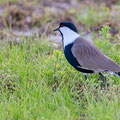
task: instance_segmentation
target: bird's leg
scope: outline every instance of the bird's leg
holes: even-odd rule
[[[100,82],[103,82],[104,86],[106,84],[106,80],[105,76],[101,73],[99,73],[100,77],[98,78],[102,81]]]
[[[84,77],[85,75],[85,80],[87,80],[87,73],[83,73]]]
[[[105,79],[105,76],[101,73],[99,73],[100,77],[100,79],[103,83]]]

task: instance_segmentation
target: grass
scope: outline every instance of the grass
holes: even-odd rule
[[[42,39],[38,36],[34,41],[33,37],[29,37],[27,38],[23,36],[20,40],[19,44],[14,44],[14,42],[8,43],[6,38],[0,45],[0,120],[35,120],[87,120],[120,120],[120,78],[109,74],[105,74],[106,76],[107,84],[103,88],[103,83],[98,80],[98,74],[88,75],[88,79],[89,80],[85,81],[84,76],[77,71],[67,62],[65,58],[62,50],[55,50],[52,43],[49,43],[42,35]],[[53,18],[57,20],[61,20],[61,18],[67,19],[67,18],[73,21],[78,25],[82,25],[86,26],[88,30],[92,27],[98,26],[105,23],[110,21],[115,23],[119,23],[119,14],[119,5],[117,9],[109,9],[103,5],[98,6],[94,6],[88,7],[88,5],[81,5],[80,8],[70,8],[61,13],[58,13],[53,10],[52,14],[47,8],[40,20],[42,27],[46,25],[47,21],[50,21],[52,25],[54,23]],[[120,65],[120,45],[118,42],[119,38],[119,34],[114,36],[115,44],[110,43],[109,26],[103,26],[102,30],[98,33],[102,36],[98,36],[95,32],[93,35],[94,40],[94,44],[101,49],[103,53],[104,53]],[[117,18],[110,12],[116,13]],[[3,3],[7,1],[0,0],[0,3]],[[86,31],[80,28],[81,32]],[[23,1],[27,4],[27,0]],[[119,24],[117,24],[118,30],[119,28]],[[13,1],[18,1],[16,0],[10,0]],[[15,24],[16,27],[16,21]]]
[[[109,20],[110,16],[110,12],[109,8],[104,8],[106,7],[101,6],[98,8],[97,9],[92,6],[87,7],[89,6],[83,6],[83,10],[79,10],[81,11],[77,12],[76,19],[79,21],[77,22],[83,23],[81,24],[87,26],[87,28],[90,28],[92,26],[93,27],[94,25],[94,27],[98,25],[99,24],[103,23],[105,21]],[[84,9],[85,8],[87,9]]]
[[[30,36],[27,40],[22,36],[20,43],[16,45],[12,42],[11,44],[3,43],[0,53],[0,114],[0,119],[3,120],[7,119],[10,120],[45,120],[75,120],[84,119],[89,120],[87,119],[100,120],[119,120],[120,112],[120,81],[118,77],[110,75],[106,75],[108,85],[104,90],[101,86],[102,82],[98,81],[98,74],[88,76],[88,80],[86,82],[83,75],[80,75],[80,73],[70,66],[66,60],[62,51],[54,50],[53,45],[45,40],[43,42],[39,36],[37,39],[37,41],[32,39]],[[120,56],[119,58],[120,53],[117,49],[115,45],[111,44],[109,41],[109,27],[104,26],[101,33],[102,35],[98,41],[94,41],[96,45],[100,48],[106,53],[113,59],[120,64]]]
[[[0,4],[3,3],[4,3],[8,2],[8,0],[0,0]],[[19,0],[9,0],[9,3],[10,2],[17,2]]]

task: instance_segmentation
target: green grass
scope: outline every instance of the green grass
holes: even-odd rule
[[[20,0],[0,0],[0,4],[10,2],[16,2]]]
[[[3,120],[7,119],[8,120],[60,120],[79,120],[84,119],[89,120],[119,120],[120,112],[120,78],[110,75],[106,75],[108,85],[105,89],[101,88],[102,84],[98,79],[99,76],[97,74],[88,76],[88,80],[86,82],[83,75],[80,75],[80,73],[70,66],[66,60],[62,51],[54,50],[53,45],[45,41],[47,40],[42,41],[38,36],[37,41],[30,38],[26,39],[22,36],[20,43],[16,45],[12,42],[11,44],[3,43],[0,53],[0,119]],[[100,48],[109,56],[113,59],[120,64],[120,52],[115,48],[117,47],[109,42],[108,27],[106,25],[101,32],[102,36],[98,41],[94,41],[96,45]],[[106,34],[106,37],[103,35]]]
[[[109,20],[110,16],[110,12],[109,8],[105,8],[105,6],[101,5],[97,8],[95,8],[92,6],[87,7],[89,6],[83,6],[83,9],[79,10],[81,11],[76,12],[77,14],[76,13],[76,18],[78,21],[79,22],[83,25],[87,26],[87,28],[98,26],[100,24],[105,23],[103,22]]]
[[[108,84],[104,88],[102,83],[98,79],[98,74],[88,75],[88,79],[89,80],[85,81],[84,76],[77,71],[67,62],[65,58],[62,50],[55,50],[52,43],[48,43],[45,38],[38,37],[36,41],[31,37],[27,38],[22,36],[19,44],[10,43],[10,44],[5,41],[0,44],[0,120],[120,120],[120,78],[109,74],[105,74],[106,78]],[[117,14],[117,18],[111,15],[112,9],[109,9],[103,5],[98,6],[96,7],[93,5],[89,7],[88,5],[81,5],[80,8],[70,8],[61,14],[54,11],[48,12],[51,6],[46,9],[44,14],[40,20],[42,27],[46,25],[48,21],[52,24],[50,25],[53,26],[54,20],[68,19],[72,20],[77,25],[82,25],[86,26],[88,30],[92,27],[98,26],[108,21],[114,21],[114,23],[118,23],[119,13],[114,10]],[[109,27],[105,25],[99,33],[103,36],[99,37],[99,39],[96,33],[92,36],[94,39],[94,44],[101,49],[103,53],[104,53],[120,65],[120,44],[111,44],[110,41]],[[11,1],[16,2],[20,0],[0,0],[0,3],[5,3]],[[114,38],[115,42],[120,39],[118,33]],[[29,3],[29,0],[23,0],[26,4]],[[86,31],[80,28],[81,32]],[[37,0],[33,1],[37,4]],[[118,30],[119,28],[119,24],[117,24]]]

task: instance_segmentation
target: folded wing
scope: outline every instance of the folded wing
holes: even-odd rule
[[[82,37],[80,35],[80,37],[76,39],[74,43],[72,48],[72,52],[73,56],[77,59],[78,63],[82,66],[82,68],[93,70],[96,72],[109,71],[116,72],[120,72],[120,66],[109,58],[110,57],[105,56],[98,48],[88,41]]]

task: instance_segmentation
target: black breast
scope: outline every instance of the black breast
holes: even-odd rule
[[[71,49],[73,45],[73,43],[70,44],[66,46],[65,45],[64,53],[67,60],[74,68],[81,72],[86,73],[94,73],[94,71],[90,70],[88,70],[80,68],[81,65],[78,63],[76,59],[73,55]],[[79,66],[79,67],[78,68],[78,66]]]

